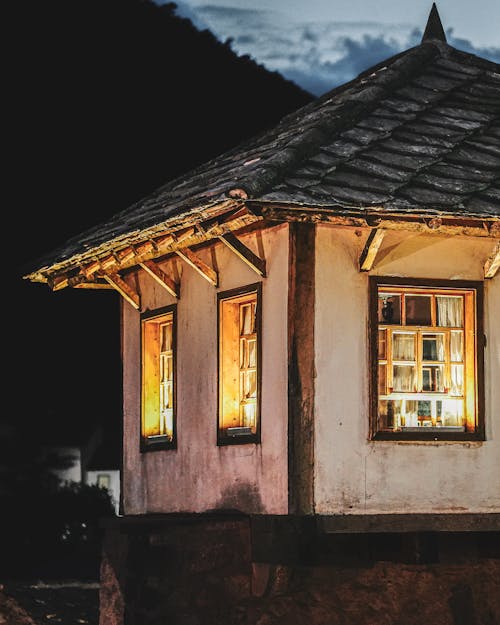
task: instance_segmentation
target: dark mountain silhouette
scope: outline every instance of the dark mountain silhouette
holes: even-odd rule
[[[4,217],[8,225],[10,268],[7,291],[10,304],[7,338],[8,387],[5,418],[19,425],[29,435],[31,422],[49,420],[48,413],[55,413],[62,427],[74,428],[85,419],[109,423],[114,435],[120,426],[120,373],[118,295],[114,292],[50,291],[47,286],[27,284],[20,279],[25,265],[75,234],[107,218],[169,180],[250,137],[311,100],[312,96],[292,83],[254,63],[249,57],[238,57],[228,44],[219,43],[209,31],[199,32],[189,21],[176,16],[173,4],[161,6],[142,0],[13,0],[2,8],[8,55],[4,109],[8,162],[7,183],[9,192]]]
[[[14,77],[13,101],[17,123],[15,142],[18,169],[29,197],[44,197],[49,205],[43,210],[28,205],[22,193],[15,199],[19,211],[30,211],[29,247],[26,251],[30,256],[60,242],[60,234],[74,234],[141,197],[171,178],[222,152],[277,121],[284,115],[311,100],[311,96],[278,74],[270,72],[247,57],[238,57],[227,44],[222,44],[208,31],[199,32],[188,20],[175,16],[173,4],[160,6],[141,0],[31,0],[19,3],[8,23],[15,31],[12,54]],[[41,241],[39,227],[45,235]]]

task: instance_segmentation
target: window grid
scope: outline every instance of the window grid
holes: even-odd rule
[[[218,374],[219,396],[218,410],[217,441],[220,445],[255,443],[260,442],[260,373],[261,351],[260,335],[261,319],[261,298],[262,286],[260,282],[246,287],[218,293],[218,359],[219,365]]]
[[[482,413],[482,364],[479,358],[476,333],[478,323],[481,328],[482,302],[482,287],[480,283],[424,281],[415,281],[407,286],[393,278],[387,280],[371,277],[372,322],[372,352],[375,356],[372,383],[372,437],[416,439],[429,436],[456,439],[484,438],[484,423]]]

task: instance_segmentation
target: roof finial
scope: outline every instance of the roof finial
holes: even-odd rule
[[[441,21],[437,8],[435,3],[433,3],[422,39],[422,42],[427,40],[434,39],[440,40],[446,43],[446,37]]]

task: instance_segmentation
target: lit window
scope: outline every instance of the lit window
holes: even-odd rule
[[[175,307],[169,307],[158,311],[146,313],[141,316],[142,332],[142,416],[141,443],[143,449],[173,448],[175,444]]]
[[[108,489],[109,491],[110,485],[110,475],[108,474],[98,474],[97,477],[97,486],[100,488]]]
[[[371,333],[372,367],[372,434],[373,438],[434,439],[482,438],[481,383],[482,342],[481,316],[478,311],[482,310],[482,284],[427,281],[425,285],[407,284],[398,279],[371,278]]]
[[[219,336],[219,403],[218,440],[219,444],[258,442],[260,437],[260,309],[261,283],[245,288],[218,294]]]

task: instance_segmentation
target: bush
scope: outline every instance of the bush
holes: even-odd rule
[[[100,525],[103,518],[116,516],[109,492],[97,486],[77,483],[69,483],[54,491],[40,490],[29,499],[25,497],[11,497],[10,506],[9,523],[2,537],[2,552],[7,557],[2,557],[1,571],[3,575],[29,577],[60,576],[80,578],[85,577],[98,578],[103,531]]]

